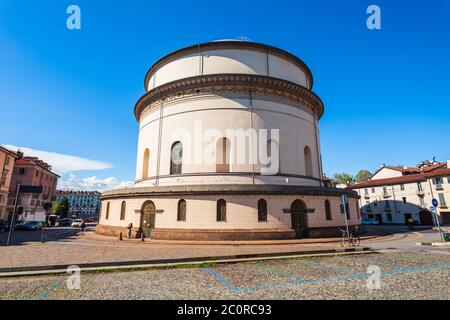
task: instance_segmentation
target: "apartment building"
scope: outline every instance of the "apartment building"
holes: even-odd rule
[[[423,161],[415,167],[393,166],[388,166],[382,165],[380,169],[376,171],[371,180],[355,184],[350,185],[346,187],[357,191],[360,197],[359,203],[361,216],[364,219],[377,219],[380,223],[387,224],[404,224],[411,218],[420,224],[425,225],[431,225],[435,224],[435,217],[430,210],[432,199],[435,198],[439,200],[439,207],[436,213],[440,223],[450,223],[450,210],[448,209],[447,199],[450,199],[450,161],[446,162],[437,162]]]
[[[15,195],[18,183],[29,186],[42,186],[43,192],[39,194],[25,193],[21,193],[18,203],[17,211],[17,215],[26,220],[33,220],[39,216],[41,220],[44,212],[45,213],[43,206],[46,202],[51,202],[55,200],[56,188],[59,175],[51,171],[51,166],[35,157],[30,157],[19,155],[19,157],[15,159],[13,172],[10,185],[7,209],[9,215],[12,215],[15,203]]]
[[[0,220],[7,220],[8,218],[7,209],[7,205],[8,197],[10,186],[14,165],[14,161],[17,156],[16,153],[1,146],[0,147],[0,174],[1,172],[0,181]]]
[[[78,191],[69,190],[65,191],[57,191],[56,196],[56,200],[61,200],[67,197],[69,204],[69,211],[70,215],[75,215],[84,218],[90,217],[98,219],[99,217],[100,201],[101,193],[97,191]]]

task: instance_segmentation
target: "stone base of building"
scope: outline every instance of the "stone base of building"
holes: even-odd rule
[[[342,234],[341,230],[345,230],[347,228],[344,226],[340,226],[336,227],[326,227],[310,228],[307,230],[307,234],[309,238],[325,238],[338,237],[342,236]],[[360,234],[363,234],[365,231],[364,225],[358,225],[358,230]],[[353,225],[349,225],[349,229],[352,230],[356,227]]]
[[[151,239],[160,240],[198,241],[237,241],[260,240],[281,240],[296,239],[296,234],[294,230],[249,229],[251,230],[241,229],[179,229],[157,228],[152,230],[151,235]],[[309,228],[306,232],[308,238],[318,238],[337,237],[341,236],[341,229],[345,229],[345,225],[341,227],[331,227]],[[98,234],[109,236],[119,237],[120,232],[125,239],[127,236],[127,229],[123,227],[118,227],[98,225],[95,231]],[[139,237],[138,228],[132,228],[132,238]],[[364,233],[364,226],[359,226],[360,233]],[[355,226],[349,226],[351,229]]]

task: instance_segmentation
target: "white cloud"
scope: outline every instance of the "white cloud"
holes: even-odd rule
[[[99,178],[95,176],[88,177],[84,178],[79,178],[74,174],[70,173],[67,178],[61,178],[58,183],[58,189],[88,190],[92,190],[103,191],[107,190],[125,188],[129,188],[134,186],[134,181],[119,181],[116,177]]]
[[[19,149],[23,152],[25,156],[31,156],[36,157],[52,166],[52,171],[60,175],[61,176],[58,181],[58,189],[84,190],[89,191],[103,191],[113,189],[134,187],[134,181],[120,181],[114,177],[100,178],[96,176],[81,178],[74,174],[73,172],[88,170],[93,171],[113,168],[112,164],[107,162],[58,153],[34,149],[26,147],[19,147],[12,145],[4,145],[5,148],[15,151]]]
[[[19,147],[11,145],[4,145],[7,149],[14,150],[20,149],[24,154],[26,156],[33,156],[37,157],[52,166],[53,171],[61,175],[71,172],[86,170],[99,170],[108,169],[114,167],[110,163],[102,161],[94,160],[86,158],[58,153],[39,150],[34,149],[26,147]]]

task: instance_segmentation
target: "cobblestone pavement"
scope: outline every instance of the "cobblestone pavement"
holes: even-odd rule
[[[385,299],[450,299],[450,250],[444,249],[430,252],[398,252],[390,253],[293,259],[282,261],[271,261],[212,266],[204,268],[190,268],[180,269],[81,274],[81,289],[67,290],[67,275],[0,279],[0,299],[196,299]],[[381,271],[381,289],[368,289],[368,267],[372,265],[378,266]]]

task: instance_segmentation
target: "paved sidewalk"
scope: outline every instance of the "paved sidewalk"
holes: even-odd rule
[[[76,264],[106,263],[137,261],[186,259],[210,257],[237,256],[260,254],[283,254],[307,252],[320,252],[341,250],[341,245],[336,243],[318,244],[263,245],[196,245],[176,244],[148,244],[124,242],[105,242],[80,239],[68,241],[50,242],[43,244],[29,244],[6,247],[0,246],[0,269],[23,267],[69,265]]]

